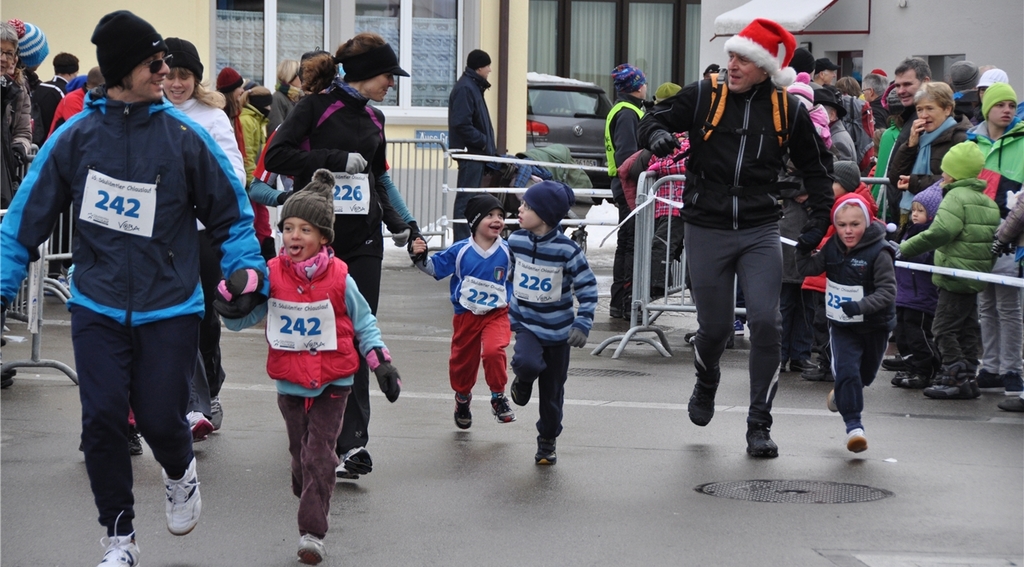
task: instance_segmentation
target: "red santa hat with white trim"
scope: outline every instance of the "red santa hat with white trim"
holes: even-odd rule
[[[795,82],[796,72],[789,65],[796,47],[796,41],[793,35],[776,22],[767,19],[759,18],[754,20],[738,34],[727,40],[724,45],[725,53],[734,53],[747,58],[769,74],[774,84],[780,87],[787,87]],[[780,63],[779,59],[779,44],[785,49]]]

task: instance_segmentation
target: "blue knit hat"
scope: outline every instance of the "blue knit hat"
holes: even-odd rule
[[[575,196],[571,188],[563,183],[547,180],[536,184],[530,187],[521,199],[550,227],[555,227],[566,215],[575,201]]]
[[[612,75],[614,87],[617,92],[630,93],[635,92],[646,83],[646,78],[642,70],[628,64],[620,64],[612,71]]]
[[[913,198],[913,202],[920,203],[926,211],[927,217],[930,220],[934,218],[936,214],[942,199],[941,181],[940,181],[921,191]]]
[[[27,68],[32,68],[37,67],[43,63],[49,53],[48,43],[44,34],[40,28],[28,22],[22,22],[16,19],[12,19],[8,23],[15,27],[19,37],[18,46],[20,59]]]

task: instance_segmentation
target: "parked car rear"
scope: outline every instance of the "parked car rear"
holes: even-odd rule
[[[576,164],[607,168],[607,163],[604,145],[605,119],[613,104],[600,86],[587,82],[531,72],[527,74],[528,96],[527,123],[527,148],[542,147],[552,144],[562,144],[568,147]],[[610,180],[606,172],[587,172],[596,188],[610,188]]]

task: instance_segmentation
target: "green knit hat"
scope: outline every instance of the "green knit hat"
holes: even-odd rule
[[[671,82],[667,82],[660,85],[656,90],[654,98],[657,103],[678,93],[681,89],[680,85]]]
[[[977,144],[973,142],[968,141],[957,144],[948,150],[941,163],[941,170],[955,180],[961,180],[975,178],[979,175],[984,166],[985,158]]]
[[[1009,100],[1017,103],[1017,95],[1009,84],[998,82],[993,84],[984,91],[982,106],[983,117],[987,118],[991,108],[1000,102]]]

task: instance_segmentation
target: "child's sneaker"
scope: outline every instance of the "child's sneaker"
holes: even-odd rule
[[[324,558],[326,554],[325,547],[322,540],[310,534],[305,534],[300,537],[298,552],[299,562],[304,564],[315,565],[319,564]]]
[[[856,428],[848,433],[847,449],[852,452],[857,453],[865,451],[868,447],[867,439],[864,435],[864,430],[861,428]]]
[[[535,458],[535,463],[538,465],[552,465],[556,464],[557,459],[555,447],[556,441],[554,438],[545,438],[537,436],[538,448]]]
[[[166,471],[162,469],[162,475],[165,486],[166,496],[165,509],[168,529],[172,534],[180,536],[190,533],[198,523],[201,511],[201,499],[196,470],[196,461],[194,456],[183,476],[176,480],[169,479]]]
[[[492,397],[491,401],[492,411],[498,422],[503,423],[510,423],[516,421],[516,417],[511,407],[510,407],[508,398],[502,393]]]
[[[904,376],[898,384],[896,384],[898,387],[908,389],[924,389],[932,384],[932,379],[924,375],[916,373],[911,373]]]
[[[526,406],[532,394],[532,382],[521,380],[517,375],[513,380],[510,386],[509,393],[513,402],[519,406]]]
[[[128,444],[130,455],[135,456],[142,455],[143,453],[142,441],[140,433],[134,425],[129,425]]]
[[[838,412],[838,408],[835,402],[835,393],[833,388],[827,395],[826,402],[827,409],[833,412]]]
[[[194,442],[204,441],[214,429],[213,425],[201,412],[193,411],[187,414],[187,418]]]
[[[460,429],[469,429],[472,424],[472,415],[469,408],[472,397],[471,393],[466,396],[456,393],[455,396],[456,405],[454,415],[455,424]]]
[[[977,375],[977,383],[981,392],[1003,392],[1005,388],[1003,383],[1002,376],[988,371],[989,370],[981,369]]]
[[[1000,376],[1004,390],[1005,395],[1010,396],[1019,396],[1022,391],[1024,391],[1024,381],[1019,373],[1010,371]],[[980,385],[980,378],[979,380],[979,387]]]
[[[742,320],[736,319],[734,322],[734,334],[738,336],[744,335],[744,324]]]
[[[103,537],[99,542],[107,548],[102,561],[97,567],[134,567],[139,565],[140,550],[134,540],[135,533],[124,536]]]
[[[215,396],[210,399],[210,406],[211,414],[210,421],[213,426],[213,431],[217,431],[221,428],[223,417],[223,412],[221,403],[218,396]]]

